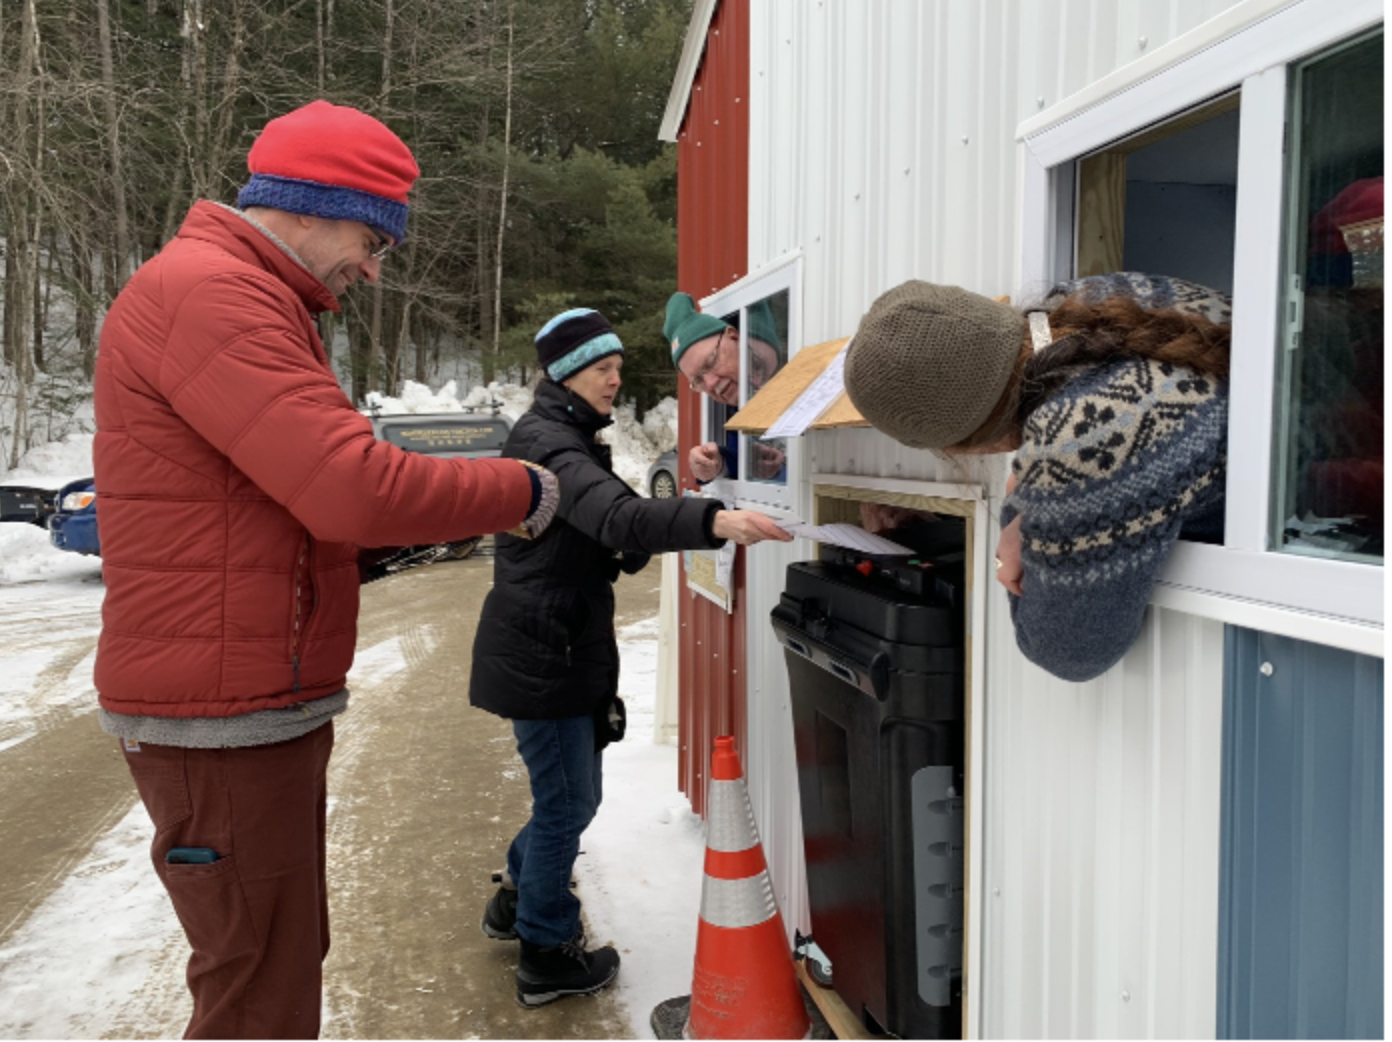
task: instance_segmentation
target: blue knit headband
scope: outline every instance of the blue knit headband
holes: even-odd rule
[[[394,200],[352,188],[265,174],[254,174],[238,194],[237,204],[242,210],[252,206],[263,206],[288,212],[334,220],[356,221],[386,233],[399,245],[405,237],[409,206]]]
[[[605,333],[583,344],[547,367],[547,373],[555,382],[561,382],[588,366],[609,355],[624,353],[623,345],[615,333]]]

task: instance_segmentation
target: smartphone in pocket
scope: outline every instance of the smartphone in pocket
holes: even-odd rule
[[[165,856],[165,863],[170,864],[206,864],[218,861],[220,856],[214,849],[203,847],[176,847],[170,849]]]

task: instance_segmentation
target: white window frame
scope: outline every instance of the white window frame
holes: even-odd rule
[[[1273,462],[1283,238],[1286,217],[1285,156],[1288,66],[1382,23],[1382,0],[1301,0],[1276,9],[1271,0],[1246,0],[1198,29],[1096,84],[1081,95],[1022,124],[1018,130],[1021,228],[1018,284],[1028,293],[1051,283],[1071,257],[1073,163],[1083,156],[1234,89],[1241,90],[1233,303],[1234,325],[1229,426],[1225,545],[1178,544],[1161,578],[1152,602],[1229,622],[1277,631],[1378,656],[1383,655],[1384,571],[1381,565],[1307,557],[1270,548]]]
[[[802,255],[801,250],[788,253],[760,269],[702,299],[699,303],[700,311],[722,317],[786,289],[789,295],[787,340],[788,360],[792,360],[802,345],[801,315]],[[739,507],[773,508],[781,512],[793,511],[802,473],[802,438],[789,438],[786,442],[786,482],[780,485],[743,479],[719,478],[703,486],[707,493]],[[747,378],[747,329],[740,330],[740,388],[744,388]],[[710,400],[702,394],[701,435],[703,441],[711,441],[710,418]],[[741,434],[741,454],[745,444],[752,440]],[[740,459],[741,474],[746,473],[747,461]]]

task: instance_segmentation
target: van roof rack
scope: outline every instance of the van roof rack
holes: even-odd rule
[[[476,405],[462,407],[462,411],[469,414],[488,411],[493,415],[499,415],[504,403],[498,400],[494,400],[489,402]]]

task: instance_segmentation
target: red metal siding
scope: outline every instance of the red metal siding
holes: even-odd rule
[[[718,5],[708,30],[703,61],[696,75],[678,141],[678,285],[698,300],[747,274],[748,162],[749,0],[725,0]],[[744,659],[745,655],[744,564],[741,554],[734,569],[736,611],[729,615],[706,599],[682,591],[680,609],[680,785],[697,813],[704,815],[707,770],[714,737],[733,733],[742,751],[746,734]],[[686,462],[689,449],[699,440],[701,400],[682,382],[679,392],[679,450],[682,488],[696,488]]]

